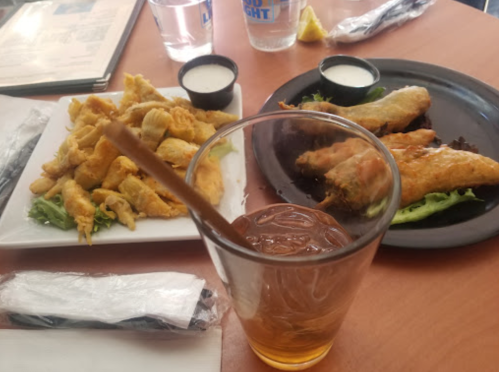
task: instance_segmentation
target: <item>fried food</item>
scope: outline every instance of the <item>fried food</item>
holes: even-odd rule
[[[200,162],[195,172],[194,185],[195,189],[207,200],[213,205],[217,205],[219,204],[224,192],[224,187],[220,165],[220,161],[218,157],[208,156]]]
[[[37,179],[30,184],[29,188],[32,193],[36,195],[40,195],[45,193],[53,187],[55,186],[56,182],[56,180],[46,176],[41,176],[43,177]]]
[[[58,179],[54,185],[50,189],[46,191],[44,197],[46,200],[50,200],[52,198],[57,194],[61,193],[62,191],[63,186],[66,182],[67,181],[73,178],[72,172],[68,172],[68,173]]]
[[[73,128],[73,132],[77,131],[82,128],[88,125],[94,126],[102,119],[106,119],[110,120],[117,112],[118,110],[114,103],[109,99],[101,98],[95,95],[90,95],[83,104],[75,98],[73,98],[68,110],[71,120],[74,124]]]
[[[167,189],[146,174],[127,157],[123,156],[103,135],[104,129],[111,121],[120,120],[152,150],[173,166],[176,173],[184,179],[187,166],[201,145],[216,132],[216,128],[238,119],[238,117],[218,111],[206,111],[196,108],[186,99],[177,97],[167,98],[161,95],[151,83],[142,76],[125,74],[125,91],[118,107],[109,99],[91,95],[83,102],[73,98],[68,108],[69,118],[73,125],[57,152],[55,158],[42,165],[43,175],[29,186],[31,192],[49,199],[62,192],[65,207],[72,210],[67,212],[76,219],[80,240],[83,234],[90,245],[97,204],[102,212],[111,219],[117,219],[131,230],[135,230],[135,219],[145,217],[170,218],[187,214],[187,208]],[[215,202],[220,199],[223,188],[220,171],[215,164],[202,167],[206,175],[212,173],[204,182],[208,188],[206,194]]]
[[[464,188],[499,184],[499,163],[487,157],[467,151],[454,150],[444,145],[438,148],[427,148],[420,146],[412,146],[405,149],[392,149],[391,152],[397,163],[401,175],[402,193],[400,206],[403,207],[420,200],[427,194],[431,192],[449,192],[457,189]]]
[[[118,190],[119,185],[129,174],[136,175],[139,171],[138,166],[131,160],[125,156],[118,156],[111,164],[105,177],[102,183],[102,188],[107,189],[114,190]]]
[[[141,131],[141,138],[147,146],[151,151],[155,151],[160,143],[164,137],[165,133],[173,120],[172,116],[168,113],[161,109],[151,109],[145,116],[142,122]]]
[[[163,160],[170,163],[174,167],[178,167],[187,168],[187,167],[195,154],[198,150],[199,146],[195,144],[189,143],[183,140],[178,138],[168,137],[161,143],[156,152],[157,155]]]
[[[172,115],[173,119],[168,128],[168,131],[171,136],[181,139],[188,142],[192,142],[195,136],[195,132],[194,125],[195,117],[188,111],[180,107],[177,107],[170,110],[170,114]]]
[[[93,188],[101,184],[105,177],[111,164],[120,154],[120,153],[104,135],[99,140],[92,155],[83,163],[76,168],[75,173],[75,181],[79,184],[86,190]]]
[[[180,212],[178,210],[171,207],[158,196],[152,189],[139,179],[129,174],[124,181],[119,185],[119,189],[129,203],[134,206],[135,209],[149,217],[156,217],[169,218],[177,216]]]
[[[173,100],[174,104],[187,110],[199,121],[213,125],[216,130],[227,124],[231,123],[239,119],[236,115],[226,113],[222,111],[215,111],[198,109],[193,106],[191,102],[184,98],[178,97],[174,97]]]
[[[428,91],[421,87],[413,86],[400,89],[392,92],[382,99],[369,103],[348,107],[341,107],[328,102],[308,102],[299,105],[297,109],[308,110],[324,112],[337,115],[352,121],[360,125],[373,133],[379,133],[380,131],[395,132],[401,132],[415,119],[426,112],[429,108],[431,104],[431,100]],[[296,107],[280,102],[279,105],[282,109],[296,109]]]
[[[324,209],[331,205],[343,209],[359,210],[372,203],[379,201],[386,196],[391,185],[391,181],[388,175],[390,171],[387,165],[378,152],[374,147],[370,146],[362,152],[350,157],[329,170],[325,175],[326,183],[328,187],[325,198],[318,206]]]
[[[216,133],[216,131],[215,127],[211,124],[202,122],[198,120],[194,120],[193,124],[194,128],[195,136],[194,134],[193,142],[200,145],[207,141],[210,137]]]
[[[171,108],[175,107],[171,103],[167,102],[159,102],[152,101],[148,102],[140,103],[135,103],[128,108],[123,114],[118,117],[118,120],[126,124],[133,126],[140,126],[145,116],[150,110],[155,109],[162,109],[168,112]]]
[[[77,228],[79,235],[79,240],[80,242],[84,234],[87,244],[92,245],[91,234],[94,223],[95,208],[91,202],[89,193],[73,180],[69,180],[62,186],[62,195],[64,203],[64,206],[69,215],[72,216],[77,224]]]
[[[426,146],[435,140],[436,132],[432,130],[426,129],[417,129],[419,130],[412,131],[405,133],[395,133],[389,134],[379,138],[382,143],[389,148],[395,149],[396,148],[405,148],[411,146]]]
[[[76,137],[73,135],[69,135],[59,148],[56,156],[53,160],[42,165],[42,169],[53,178],[58,178],[65,174],[69,170],[83,163],[88,158],[85,152],[78,148],[78,143]]]
[[[343,142],[337,142],[330,146],[319,149],[315,151],[308,151],[299,156],[296,163],[304,175],[313,176],[321,176],[339,164],[358,153],[365,151],[370,146],[368,142],[360,138],[350,138]]]

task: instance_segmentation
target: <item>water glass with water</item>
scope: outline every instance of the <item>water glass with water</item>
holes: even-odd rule
[[[211,54],[213,49],[212,0],[148,0],[151,9],[165,46],[168,56],[173,60],[181,62],[185,62],[201,55]]]
[[[248,34],[251,45],[255,48],[262,51],[271,52],[283,50],[288,48],[295,44],[298,27],[301,5],[301,0],[242,0],[242,5]]]

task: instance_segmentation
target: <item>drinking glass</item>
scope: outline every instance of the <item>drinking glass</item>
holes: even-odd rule
[[[213,49],[212,0],[148,0],[149,4],[158,28],[162,37],[165,48],[169,57],[173,60],[181,62],[185,62],[202,55],[211,54]]]
[[[256,49],[267,52],[273,52],[283,50],[288,48],[295,44],[297,34],[301,7],[301,0],[242,0],[242,4],[246,27],[250,43]]]
[[[334,115],[310,111],[292,110],[261,114],[246,118],[221,129],[203,145],[189,165],[186,181],[194,186],[206,175],[206,161],[213,161],[214,148],[224,145],[233,149],[220,160],[220,176],[223,180],[224,188],[218,209],[231,222],[240,214],[249,213],[276,203],[292,203],[313,208],[318,205],[340,224],[352,240],[344,246],[324,253],[297,255],[269,255],[237,245],[222,236],[191,210],[191,215],[202,237],[219,276],[224,284],[251,348],[266,363],[282,370],[298,370],[308,368],[321,360],[332,347],[335,337],[364,276],[399,204],[400,198],[400,181],[397,166],[389,152],[374,135],[356,124]],[[326,162],[320,161],[298,166],[300,159],[313,156],[334,148],[339,151]],[[322,170],[314,170],[314,166],[323,166]],[[320,177],[317,172],[327,172]]]

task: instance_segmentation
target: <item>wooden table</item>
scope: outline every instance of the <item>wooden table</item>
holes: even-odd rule
[[[329,354],[313,371],[430,372],[499,371],[499,236],[480,243],[460,248],[441,250],[412,250],[381,247]],[[497,36],[499,32],[499,20],[472,8],[451,0],[439,0],[421,17],[395,30],[357,44],[331,48],[322,43],[298,44],[286,51],[267,54],[250,47],[244,26],[240,3],[236,0],[214,1],[215,52],[232,58],[240,67],[238,83],[242,85],[245,116],[256,114],[269,95],[288,80],[315,67],[324,56],[341,53],[365,57],[383,57],[409,59],[431,63],[457,70],[499,88]],[[206,278],[211,285],[224,292],[201,241],[184,242],[0,251],[0,273],[16,270],[38,269],[100,273],[131,273],[164,270],[174,270],[193,273]],[[147,4],[143,9],[109,87],[109,91],[123,90],[122,73],[142,74],[158,87],[176,86],[180,65],[167,57]],[[223,322],[223,371],[273,371],[253,355],[245,340],[240,326],[233,312],[229,312]],[[359,14],[375,2],[342,0],[309,0],[327,30],[344,17]],[[55,100],[56,95],[36,98]]]

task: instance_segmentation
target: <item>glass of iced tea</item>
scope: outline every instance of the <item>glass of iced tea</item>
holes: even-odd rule
[[[225,286],[252,349],[267,364],[283,370],[301,370],[316,364],[328,353],[348,309],[398,206],[400,198],[400,182],[397,167],[389,152],[375,136],[358,125],[339,117],[323,113],[297,110],[268,113],[246,118],[219,130],[196,154],[189,167],[185,180],[193,186],[204,184],[204,196],[212,201],[238,232],[246,238],[247,246],[240,246],[222,236],[191,210],[191,215],[206,245],[218,273]]]

